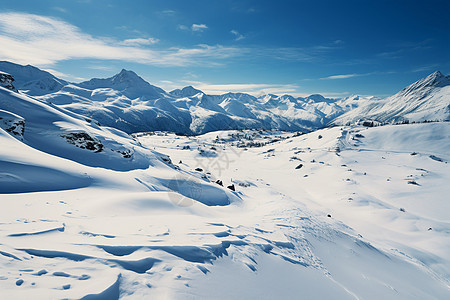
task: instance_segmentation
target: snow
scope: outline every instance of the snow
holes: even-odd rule
[[[199,134],[217,130],[238,129],[276,129],[309,131],[323,126],[336,116],[346,111],[334,103],[334,99],[327,99],[320,95],[313,95],[307,98],[297,98],[287,95],[281,96],[269,95],[259,98],[243,93],[229,93],[222,95],[207,95],[191,86],[168,93],[161,89],[150,84],[132,71],[124,70],[110,78],[102,79],[96,78],[80,83],[68,83],[34,67],[17,65],[3,61],[0,65],[0,70],[9,70],[19,79],[19,89],[43,102],[50,103],[69,111],[97,120],[100,124],[116,128],[128,132],[167,130],[185,134]],[[219,116],[222,121],[210,120],[211,115]]]
[[[24,66],[5,61],[0,61],[0,71],[6,72],[14,76],[14,84],[17,89],[26,91],[29,95],[42,95],[58,91],[65,85],[67,84],[67,82],[58,78],[47,72],[39,69],[33,66],[29,65]]]
[[[437,70],[428,76],[412,84],[396,94],[380,101],[367,101],[362,105],[336,118],[333,122],[335,124],[348,124],[353,123],[362,118],[386,123],[409,122],[440,121],[450,121],[450,76],[445,76]]]
[[[92,87],[65,85],[49,103],[46,95],[35,97],[0,87],[0,282],[0,299],[187,299],[275,299],[321,298],[346,299],[445,299],[450,297],[449,181],[450,122],[379,126],[371,128],[356,125],[325,128],[305,134],[278,130],[235,130],[241,125],[256,128],[254,121],[229,113],[227,109],[263,107],[257,117],[266,116],[269,123],[287,126],[290,115],[272,118],[275,110],[319,115],[325,119],[339,100],[322,101],[317,95],[305,101],[294,97],[266,95],[264,100],[247,95],[208,96],[198,93],[190,98],[146,100],[126,96],[130,78],[137,80],[134,73],[123,71],[121,77],[91,81]],[[195,136],[185,136],[163,131],[128,134],[116,128],[99,125],[97,121],[66,107],[99,108],[94,112],[131,111],[138,120],[146,109],[169,119],[181,110],[185,115],[180,119],[198,132],[228,128]],[[379,101],[354,97],[342,101]],[[223,109],[212,114],[210,107]],[[432,79],[424,85],[436,86]],[[239,105],[232,104],[237,98],[242,100]]]

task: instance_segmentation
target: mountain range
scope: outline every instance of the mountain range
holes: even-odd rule
[[[209,95],[191,86],[167,92],[160,88],[149,83],[132,71],[123,69],[120,73],[105,79],[96,78],[80,83],[71,83],[56,77],[50,73],[29,65],[24,66],[4,61],[0,63],[0,71],[10,74],[14,79],[14,86],[23,93],[39,101],[52,104],[60,109],[95,120],[102,125],[119,129],[128,133],[151,131],[169,131],[183,134],[194,135],[219,130],[244,129],[284,130],[308,132],[331,125],[340,125],[353,123],[363,120],[369,120],[386,123],[437,121],[450,120],[450,78],[437,71],[405,88],[395,95],[384,99],[354,95],[349,97],[338,99],[327,98],[317,94],[306,97],[267,94],[257,97],[244,93],[228,93],[220,95]]]

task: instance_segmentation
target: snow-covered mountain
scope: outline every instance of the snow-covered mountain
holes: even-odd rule
[[[22,90],[26,93],[33,96],[42,95],[55,92],[60,90],[64,86],[69,83],[64,80],[60,79],[54,76],[48,72],[41,70],[33,66],[29,65],[24,66],[6,61],[0,61],[0,71],[2,71],[11,74],[14,78],[14,84],[17,89]]]
[[[170,92],[170,94],[178,98],[189,97],[194,96],[199,93],[203,93],[203,92],[191,86],[187,86],[181,89],[176,89]]]
[[[187,134],[198,134],[218,130],[241,129],[273,129],[309,131],[322,127],[332,119],[345,111],[335,103],[335,99],[328,99],[318,95],[312,95],[306,98],[297,98],[287,95],[282,96],[268,95],[257,97],[243,93],[229,93],[221,95],[208,95],[191,86],[169,92],[150,84],[133,72],[125,70],[109,78],[103,79],[96,78],[80,83],[68,83],[34,67],[17,65],[6,62],[0,64],[0,69],[18,78],[18,89],[43,101],[96,120],[101,124],[119,129],[129,133],[142,131],[167,130]]]
[[[243,93],[228,93],[221,95],[208,95],[191,86],[168,92],[149,83],[132,71],[124,70],[110,78],[102,79],[95,78],[81,83],[69,83],[55,77],[49,73],[30,66],[22,66],[7,62],[0,62],[0,70],[12,75],[17,88],[43,102],[52,104],[62,109],[96,120],[103,125],[116,128],[129,133],[149,131],[169,131],[185,134],[199,134],[219,130],[248,129],[283,130],[307,132],[325,127],[329,124],[348,124],[367,119],[374,120],[382,123],[389,122],[395,123],[405,121],[446,120],[450,119],[450,92],[449,77],[436,72],[404,89],[395,95],[384,99],[354,95],[343,99],[331,99],[316,94],[306,97],[280,96],[268,94],[257,97]]]
[[[382,100],[372,101],[367,101],[362,105],[340,116],[333,121],[334,124],[350,124],[362,119],[368,120],[372,120],[384,123],[414,122],[435,121],[450,121],[450,76],[444,76],[441,72],[437,71],[428,76],[410,85],[394,95]]]
[[[111,90],[119,92],[130,99],[140,98],[141,100],[158,99],[167,96],[166,92],[160,88],[159,88],[148,83],[134,72],[123,69],[121,72],[109,78],[101,79],[96,78],[77,84],[79,87],[91,90],[104,89],[106,90],[106,92]]]

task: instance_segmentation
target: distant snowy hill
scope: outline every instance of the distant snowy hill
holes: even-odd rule
[[[182,98],[183,97],[190,97],[203,92],[191,86],[188,86],[181,89],[177,89],[170,92],[170,94],[176,97]]]
[[[65,80],[57,78],[48,72],[39,69],[33,66],[29,65],[24,66],[5,61],[0,61],[0,71],[2,71],[11,74],[14,78],[14,84],[17,89],[22,90],[30,95],[42,95],[58,91],[64,86],[68,84]]]
[[[444,76],[441,72],[437,71],[430,75],[414,83],[392,96],[382,100],[376,101],[368,101],[362,105],[338,117],[333,123],[338,124],[344,124],[353,123],[361,119],[373,120],[384,123],[395,123],[407,121],[412,122],[435,121],[450,121],[450,76]]]

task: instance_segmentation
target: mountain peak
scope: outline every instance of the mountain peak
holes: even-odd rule
[[[88,81],[82,82],[77,85],[81,87],[89,89],[106,88],[111,88],[117,90],[121,92],[126,96],[132,99],[138,98],[147,99],[153,99],[160,98],[166,92],[158,87],[152,85],[146,81],[141,77],[134,72],[134,71],[123,69],[118,73],[112,77],[101,79],[103,78],[94,78]]]
[[[450,78],[450,76],[446,76],[438,70],[429,75],[422,80],[425,82],[435,83],[437,84],[441,83],[443,81],[449,84]]]
[[[186,92],[190,91],[197,92],[195,93],[201,92],[201,91],[197,89],[190,85],[185,87],[181,90],[183,91],[187,91]]]
[[[131,81],[145,82],[145,80],[143,79],[133,71],[124,69],[122,69],[119,73],[113,76],[112,79],[113,82],[118,80],[119,82],[128,81],[133,82]]]
[[[436,71],[425,77],[419,80],[407,87],[403,89],[400,93],[404,94],[409,93],[422,91],[423,92],[435,87],[442,87],[450,85],[450,76],[447,76],[443,75],[440,71]]]
[[[199,93],[203,93],[202,91],[197,89],[192,86],[189,85],[181,89],[176,89],[170,92],[171,95],[178,97],[190,97],[195,95]]]
[[[433,77],[435,78],[446,77],[438,70],[434,72],[427,77]]]
[[[131,76],[129,75],[134,76],[138,76],[134,71],[130,70],[123,69],[116,75],[126,75]]]
[[[14,86],[19,90],[26,90],[28,94],[33,95],[42,95],[60,90],[63,86],[68,83],[64,80],[60,79],[48,72],[40,69],[31,65],[21,65],[6,61],[0,61],[0,70],[7,73],[11,74],[14,78]]]

